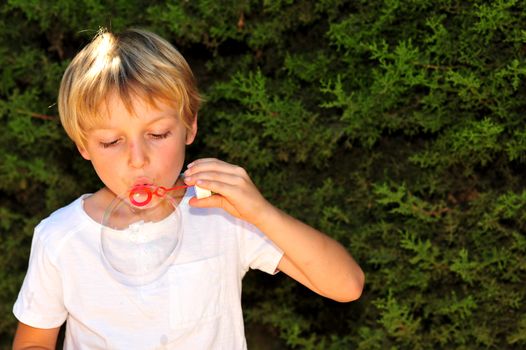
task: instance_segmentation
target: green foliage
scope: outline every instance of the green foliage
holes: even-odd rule
[[[80,158],[58,124],[55,104],[60,77],[72,56],[103,26],[118,30],[132,26],[146,27],[170,39],[190,61],[207,100],[199,116],[198,142],[189,149],[189,157],[214,156],[245,166],[268,199],[293,215],[323,230],[346,246],[366,272],[367,286],[360,301],[343,305],[321,298],[286,278],[249,274],[244,285],[244,305],[247,324],[266,328],[288,348],[325,349],[514,349],[526,347],[526,236],[526,188],[523,174],[526,163],[526,85],[526,5],[519,1],[384,0],[180,1],[78,1],[10,0],[0,5],[0,115],[3,131],[0,140],[0,244],[0,346],[8,348],[16,322],[10,311],[25,272],[33,227],[50,212],[100,185],[89,165]]]

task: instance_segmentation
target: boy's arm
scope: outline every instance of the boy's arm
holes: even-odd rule
[[[283,250],[285,253],[277,268],[319,294],[340,302],[348,302],[360,298],[364,283],[364,274],[358,265],[349,254],[342,245],[326,235],[279,210],[273,206],[275,212],[268,216],[265,222],[258,228],[263,232],[279,247]]]
[[[14,350],[28,350],[32,349],[39,350],[53,350],[55,349],[60,327],[49,329],[34,328],[19,321],[12,348]]]
[[[364,283],[364,274],[358,265],[344,248],[336,241],[324,234],[281,211],[265,200],[252,182],[244,169],[215,159],[200,159],[190,164],[188,169],[185,173],[185,182],[189,185],[198,185],[215,193],[210,197],[201,199],[191,198],[190,205],[198,207],[220,207],[237,217],[249,222],[257,227],[283,251],[284,255],[278,266],[280,270],[321,295],[342,302],[356,300],[361,294]]]

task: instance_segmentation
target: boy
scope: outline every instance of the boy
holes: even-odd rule
[[[242,168],[216,159],[199,159],[189,164],[181,177],[186,145],[193,143],[197,130],[197,115],[200,99],[192,73],[183,57],[164,39],[144,30],[129,30],[119,35],[103,31],[74,58],[64,74],[59,93],[59,112],[63,126],[83,157],[90,161],[105,186],[94,194],[87,194],[43,220],[35,229],[28,271],[13,311],[19,322],[13,349],[31,348],[54,349],[60,327],[67,320],[64,348],[70,349],[145,349],[164,348],[201,349],[246,349],[241,308],[241,281],[248,268],[256,268],[272,274],[281,271],[323,296],[342,302],[357,300],[363,288],[364,276],[359,267],[341,245],[327,236],[280,211],[265,200]],[[105,211],[116,196],[137,185],[154,184],[168,188],[174,185],[198,186],[215,193],[208,198],[196,199],[192,187],[182,191],[178,204],[184,224],[182,244],[169,270],[155,281],[141,286],[124,285],[107,273],[101,257],[101,225]]]

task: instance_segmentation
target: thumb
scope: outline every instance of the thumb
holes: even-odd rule
[[[239,218],[241,217],[239,213],[231,203],[227,201],[225,197],[221,195],[217,194],[213,194],[212,196],[200,199],[196,197],[192,197],[189,201],[189,205],[193,207],[200,208],[220,208],[224,210],[235,217]]]
[[[190,198],[189,202],[190,206],[200,208],[206,208],[221,207],[222,203],[222,199],[220,195],[214,194],[214,195],[204,198],[199,199],[195,197]]]

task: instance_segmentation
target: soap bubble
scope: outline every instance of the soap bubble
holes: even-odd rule
[[[163,187],[149,186],[135,186],[124,194],[115,198],[105,212],[102,224],[101,243],[103,261],[111,275],[119,281],[127,285],[144,285],[152,282],[164,274],[173,261],[181,244],[182,233],[181,214],[175,199],[167,194],[167,190]]]

